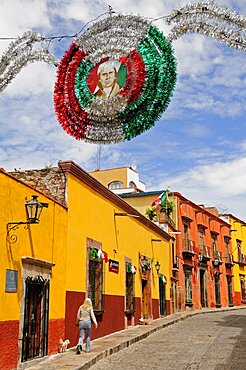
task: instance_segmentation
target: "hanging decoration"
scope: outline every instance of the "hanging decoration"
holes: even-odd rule
[[[91,258],[94,259],[101,259],[105,261],[106,264],[108,261],[108,257],[107,253],[101,250],[102,249],[91,248]]]
[[[130,263],[128,263],[127,266],[127,272],[134,274],[136,273],[137,269],[137,268]]]
[[[243,51],[246,51],[246,16],[237,13],[232,11],[227,8],[218,6],[212,1],[201,1],[197,3],[188,4],[181,8],[172,11],[170,15],[166,17],[166,24],[176,24],[170,32],[167,37],[168,42],[172,42],[187,33],[196,33],[205,35],[216,39],[220,42],[232,48]]]
[[[159,29],[153,25],[156,20],[149,21],[140,16],[128,15],[114,15],[110,5],[107,18],[96,22],[85,31],[72,36],[62,36],[45,37],[33,32],[26,32],[12,43],[0,59],[0,91],[4,90],[22,68],[31,62],[42,61],[58,66],[56,82],[54,92],[54,103],[57,119],[65,131],[76,139],[99,144],[116,143],[121,141],[130,140],[151,128],[167,109],[176,83],[176,62],[173,51],[172,42],[187,33],[199,33],[216,39],[224,44],[241,51],[246,51],[246,17],[238,14],[226,8],[217,6],[213,1],[200,1],[172,11],[169,15],[158,18],[163,19],[166,24],[173,26],[166,38]],[[66,37],[72,37],[74,40],[60,62],[49,50],[51,41],[60,40]]]
[[[160,274],[159,278],[162,283],[165,284],[167,283],[167,280],[165,275]]]
[[[55,109],[58,120],[66,132],[77,139],[83,139],[89,142],[104,144],[117,142],[131,139],[152,127],[166,109],[170,101],[176,81],[176,63],[171,46],[161,32],[142,17],[129,15],[118,15],[109,17],[95,24],[87,31],[76,39],[65,54],[58,67],[57,78],[54,94]]]
[[[49,52],[47,39],[36,32],[28,31],[21,36],[23,37],[18,37],[16,41],[11,42],[8,48],[3,54],[0,59],[0,91],[3,91],[21,70],[23,67],[27,66],[27,64],[35,62],[40,61],[53,64],[58,67],[59,61],[53,54]]]

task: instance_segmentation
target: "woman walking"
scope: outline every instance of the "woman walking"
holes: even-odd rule
[[[80,336],[79,341],[77,347],[76,354],[80,354],[81,353],[84,339],[84,333],[86,330],[86,343],[85,352],[90,352],[90,348],[91,328],[91,320],[94,322],[96,329],[98,325],[94,313],[91,300],[90,298],[86,298],[83,304],[79,307],[77,315],[77,324],[79,324]]]

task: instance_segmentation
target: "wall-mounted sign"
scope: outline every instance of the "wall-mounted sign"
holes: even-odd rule
[[[19,271],[15,270],[6,269],[6,282],[5,291],[8,292],[15,292],[17,291],[18,281],[18,272]]]
[[[118,273],[119,271],[119,262],[114,260],[109,259],[109,271],[111,272]]]

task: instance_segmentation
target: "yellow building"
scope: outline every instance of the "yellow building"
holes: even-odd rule
[[[0,369],[14,369],[22,363],[33,358],[47,355],[48,353],[57,352],[57,345],[59,338],[63,337],[65,329],[65,291],[64,287],[66,282],[66,248],[67,208],[7,173],[1,168],[0,173],[0,204],[1,214],[0,230],[1,244],[0,277],[1,284],[0,297],[0,336],[1,340],[0,363]],[[28,205],[28,209],[35,210],[37,204],[42,213],[38,224],[37,215],[33,214],[28,218],[25,205]]]
[[[228,214],[224,216],[225,220],[230,223],[231,227],[231,237],[233,260],[234,264],[233,268],[234,280],[234,289],[235,293],[234,298],[234,304],[237,305],[246,304],[246,222],[241,220],[233,215],[232,214]]]
[[[57,352],[60,338],[70,339],[70,346],[77,345],[78,329],[75,325],[77,310],[87,295],[92,299],[99,329],[92,331],[93,338],[103,336],[143,321],[157,318],[171,313],[170,292],[170,236],[73,162],[59,162],[59,168],[49,168],[41,170],[17,171],[11,175],[3,171],[0,173],[1,209],[7,210],[2,217],[2,238],[6,237],[6,226],[7,222],[26,221],[25,199],[30,200],[33,194],[38,195],[39,202],[48,204],[48,208],[43,209],[39,225],[32,224],[25,230],[26,224],[17,224],[18,230],[9,229],[4,259],[1,266],[1,281],[5,281],[5,274],[8,269],[17,277],[17,290],[13,292],[5,292],[0,296],[2,309],[1,313],[0,332],[2,338],[10,321],[13,329],[6,341],[6,347],[10,352],[8,369],[15,369],[15,361],[19,363]],[[45,319],[41,326],[36,327],[36,307],[41,307]],[[29,345],[24,341],[23,328],[25,320],[28,324]],[[0,363],[7,363],[8,351],[0,353]],[[39,304],[39,288],[46,299],[42,298]],[[17,236],[17,241],[11,245],[11,238]],[[30,288],[29,283],[35,284],[38,289]],[[20,346],[18,356],[18,337]]]
[[[104,170],[98,170],[88,173],[100,182],[106,187],[111,190],[116,194],[134,192],[145,191],[145,185],[139,178],[138,172],[136,170],[133,165],[133,167],[125,167],[115,168]]]
[[[73,322],[79,305],[85,296],[91,296],[99,324],[97,331],[93,331],[94,337],[102,336],[138,323],[140,318],[149,320],[170,313],[170,259],[169,244],[170,236],[129,205],[117,195],[108,189],[73,162],[59,162],[59,168],[67,175],[68,213],[67,283],[67,299],[66,334],[74,343],[77,334],[69,324]]]

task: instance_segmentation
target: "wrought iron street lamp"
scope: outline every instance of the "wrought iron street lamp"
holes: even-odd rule
[[[203,259],[203,256],[200,252],[198,255],[198,259],[199,263],[201,263]]]
[[[31,200],[27,201],[26,201],[25,205],[27,214],[27,219],[28,219],[27,223],[32,224],[40,223],[39,222],[40,216],[43,208],[46,207],[47,209],[48,205],[47,203],[41,203],[37,200],[38,196],[37,195],[33,195]]]
[[[155,268],[156,268],[157,275],[159,275],[160,268],[160,264],[158,260],[155,264]]]
[[[46,203],[42,203],[37,200],[38,196],[36,195],[32,195],[32,199],[28,201],[28,199],[25,203],[26,212],[27,216],[27,221],[25,221],[11,222],[7,223],[7,240],[11,243],[15,243],[17,240],[17,236],[15,235],[8,236],[11,230],[15,230],[19,228],[19,225],[26,225],[25,228],[28,228],[29,224],[38,224],[40,219],[41,213],[43,209],[44,208],[48,208],[48,204]]]

